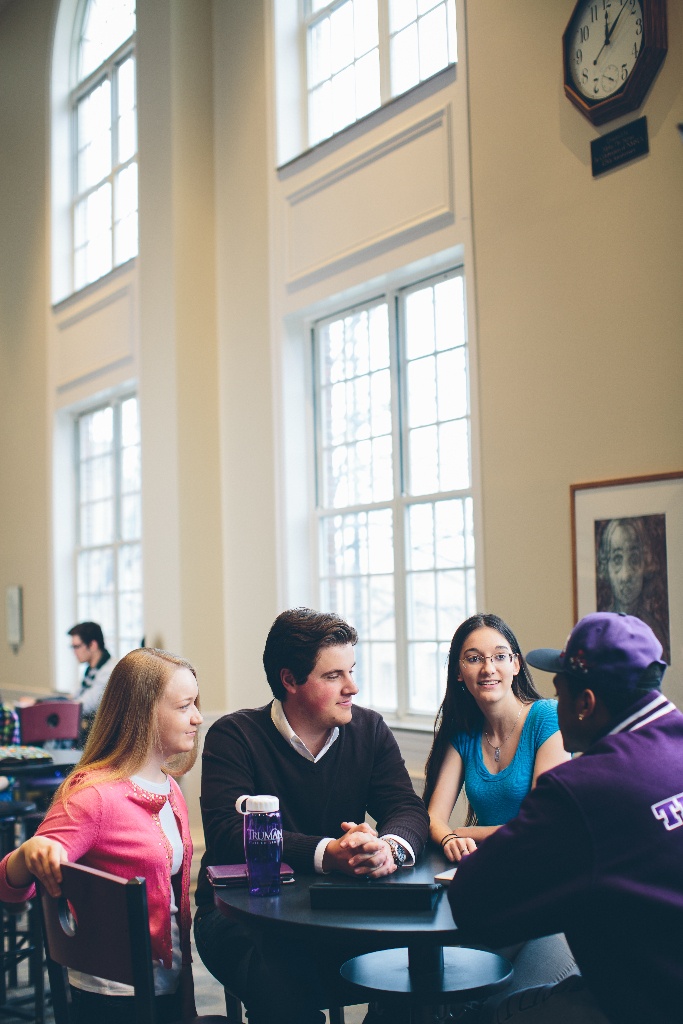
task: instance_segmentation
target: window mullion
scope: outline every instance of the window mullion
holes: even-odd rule
[[[110,73],[111,68],[122,62],[134,52],[134,35],[132,35],[115,51],[110,55],[84,79],[80,80],[75,88],[71,91],[70,100],[72,104],[76,103]]]
[[[391,361],[392,367],[392,433],[394,456],[394,491],[393,514],[394,554],[395,625],[396,635],[397,709],[397,719],[401,722],[406,716],[408,709],[407,611],[406,584],[405,510],[403,496],[403,482],[401,430],[401,381],[399,307],[398,295],[388,295]]]
[[[78,176],[78,157],[79,149],[78,126],[78,108],[75,101],[71,108],[71,159],[69,163],[71,171],[70,193],[72,197],[70,222],[71,238],[71,290],[74,291],[76,278],[75,255],[76,248],[75,237],[75,211],[78,198],[79,181]]]
[[[304,149],[308,148],[309,133],[308,72],[308,25],[302,20],[299,27],[299,69],[301,86],[300,93],[301,140],[304,145]]]
[[[111,159],[112,167],[110,176],[111,180],[111,201],[112,205],[111,214],[111,260],[112,270],[116,265],[115,256],[116,200],[115,179],[118,168],[118,71],[117,65],[111,65],[109,71],[111,95]]]
[[[316,511],[317,516],[320,518],[337,515],[355,514],[365,512],[369,512],[382,509],[393,508],[395,498],[391,500],[381,501],[371,504],[344,506],[340,508],[319,506]]]
[[[321,511],[323,506],[321,495],[323,441],[322,436],[322,427],[319,410],[320,405],[319,398],[319,375],[318,333],[315,327],[311,327],[311,348],[313,391],[313,406],[314,428],[313,434],[314,442],[315,499],[314,506],[317,511]]]
[[[121,400],[114,405],[114,471],[115,475],[114,498],[115,503],[114,516],[115,525],[113,550],[114,600],[114,618],[117,649],[114,655],[118,658],[121,632],[119,618],[119,580],[118,576],[119,560],[119,548],[122,534],[121,523]]]
[[[81,483],[80,460],[80,422],[77,417],[74,421],[74,457],[75,489],[76,499],[75,503],[76,519],[76,541],[74,555],[74,599],[73,622],[79,622],[79,558],[82,547],[81,526]]]
[[[341,6],[346,0],[334,0],[314,13],[309,13],[307,0],[304,0],[304,15],[302,21],[306,28],[307,28],[323,17],[330,14],[335,8]]]

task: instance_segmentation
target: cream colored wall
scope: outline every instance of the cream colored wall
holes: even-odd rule
[[[141,350],[140,394],[143,447],[143,530],[146,642],[167,647],[192,661],[198,669],[203,705],[209,709],[225,707],[218,408],[213,159],[211,6],[209,2],[138,0],[138,98],[140,153],[140,285]]]
[[[226,691],[226,707],[232,710],[260,705],[270,698],[261,663],[265,635],[278,612],[275,532],[277,511],[274,481],[273,393],[270,341],[268,174],[271,170],[268,141],[268,108],[264,5],[253,0],[214,0],[214,85],[217,275],[222,499],[223,506]]]
[[[0,599],[0,687],[47,689],[50,679],[49,527],[48,523],[50,456],[46,410],[46,358],[44,312],[48,294],[46,212],[47,110],[45,100],[45,66],[51,30],[52,0],[33,0],[29,19],[23,4],[10,4],[0,14],[0,273]],[[15,656],[6,641],[4,614],[5,586],[18,583],[24,587],[24,644]]]
[[[487,607],[511,621],[524,648],[561,645],[572,625],[569,484],[683,469],[683,190],[683,147],[675,124],[683,120],[683,13],[679,3],[668,3],[669,52],[642,110],[596,130],[563,96],[560,39],[574,4],[531,0],[525,3],[487,5],[468,3],[468,33],[473,205],[480,384],[482,486]],[[593,180],[590,172],[590,140],[642,114],[647,114],[651,154]],[[682,702],[683,686],[670,694]]]

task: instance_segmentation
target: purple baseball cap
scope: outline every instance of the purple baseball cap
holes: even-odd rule
[[[654,664],[661,666],[662,674],[667,665],[662,659],[662,646],[650,627],[639,618],[622,613],[598,612],[586,616],[578,622],[570,634],[562,651],[555,649],[536,649],[527,654],[526,659],[529,664],[544,671],[566,674],[576,679],[582,679],[588,687],[594,684],[616,688],[634,689],[647,669]]]

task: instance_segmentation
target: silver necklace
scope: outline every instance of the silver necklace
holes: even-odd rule
[[[494,747],[489,738],[488,733],[485,729],[484,734],[489,745],[494,751],[494,758],[495,762],[499,762],[500,756],[500,750],[502,746],[510,737],[516,726],[524,706],[525,705],[521,705],[517,718],[511,730],[501,743],[500,745]]]

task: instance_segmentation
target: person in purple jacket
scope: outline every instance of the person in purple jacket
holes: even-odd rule
[[[574,628],[563,651],[545,649],[529,652],[527,662],[537,668],[555,673],[559,724],[566,750],[584,755],[545,772],[521,805],[519,814],[462,861],[447,894],[463,941],[496,947],[563,931],[583,976],[556,985],[514,994],[497,1009],[497,1022],[513,1018],[521,1024],[609,1021],[613,1024],[662,1024],[683,1019],[683,714],[659,691],[665,669],[661,646],[650,627],[632,615],[596,613],[584,617]]]

